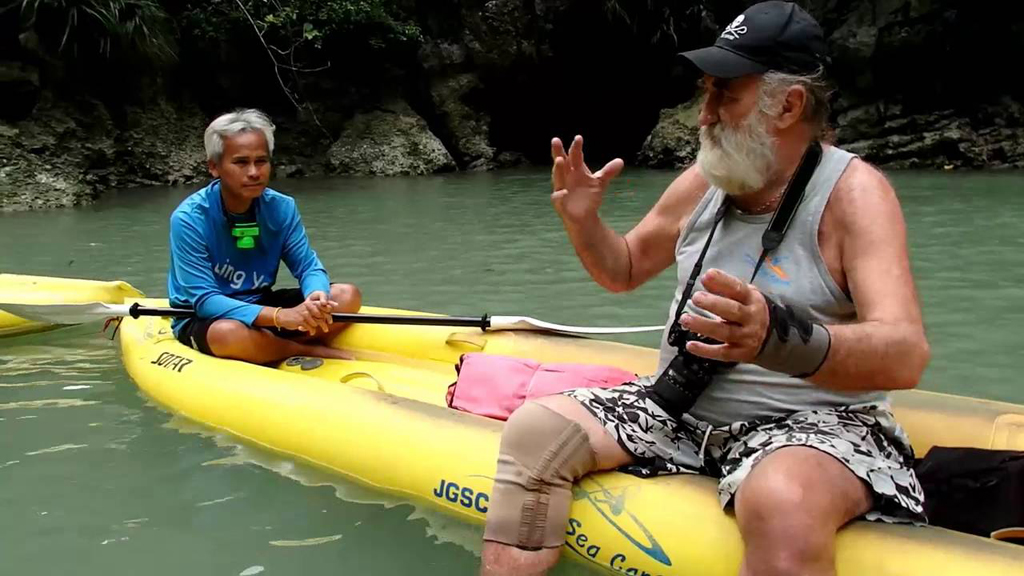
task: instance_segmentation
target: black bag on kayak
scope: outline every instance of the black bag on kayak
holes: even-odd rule
[[[929,524],[971,534],[1024,544],[1024,452],[1018,451],[954,447],[933,447],[914,467],[925,494],[924,505]]]

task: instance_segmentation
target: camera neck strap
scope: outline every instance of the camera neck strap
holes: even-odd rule
[[[822,146],[816,139],[808,146],[794,175],[791,179],[767,227],[762,236],[762,251],[752,274],[750,282],[753,281],[769,253],[780,245],[804,196],[805,189],[817,168],[822,156]]]
[[[762,251],[751,276],[750,283],[754,280],[769,253],[780,245],[802,200],[807,185],[816,170],[822,156],[822,145],[815,139],[807,148],[796,171],[787,186],[780,201],[775,210],[769,223],[762,236]],[[723,195],[723,200],[715,214],[715,218],[707,239],[697,260],[694,265],[680,300],[670,332],[670,341],[673,332],[678,331],[679,321],[702,269],[704,259],[707,253],[718,225],[724,217],[730,204],[728,195]]]

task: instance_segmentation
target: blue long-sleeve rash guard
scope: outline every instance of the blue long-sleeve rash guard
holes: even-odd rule
[[[310,246],[294,200],[290,197],[268,188],[252,203],[260,232],[254,248],[244,249],[236,246],[236,239],[231,234],[231,224],[222,203],[220,181],[216,180],[185,199],[173,212],[170,219],[170,269],[168,277],[168,294],[172,306],[192,306],[198,318],[233,319],[252,326],[262,307],[254,302],[274,285],[282,259],[297,280],[304,295],[320,290],[329,294],[330,286],[329,278],[321,262]],[[172,325],[176,334],[185,319],[176,319]]]

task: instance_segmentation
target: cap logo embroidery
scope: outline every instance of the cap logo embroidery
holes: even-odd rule
[[[746,17],[741,14],[730,24],[729,24],[721,35],[721,37],[732,40],[738,39],[740,35],[747,33],[748,29],[746,26],[740,26]]]

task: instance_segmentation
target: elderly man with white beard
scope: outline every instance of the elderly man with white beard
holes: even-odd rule
[[[598,215],[604,193],[624,165],[618,158],[592,173],[583,161],[583,138],[577,135],[566,155],[560,140],[553,140],[553,204],[583,265],[598,284],[615,293],[634,290],[676,262],[679,282],[671,303],[657,373],[614,388],[581,388],[527,402],[511,415],[503,431],[482,554],[481,574],[543,574],[556,564],[565,535],[574,482],[591,471],[616,469],[643,477],[690,472],[718,478],[721,505],[732,508],[744,543],[742,575],[834,575],[836,531],[853,519],[924,523],[923,493],[912,469],[914,455],[908,439],[891,414],[886,391],[915,387],[931,357],[909,263],[904,219],[893,187],[875,167],[824,140],[829,112],[824,34],[812,17],[791,2],[764,2],[751,7],[729,24],[713,46],[682,54],[704,72],[698,161],[673,181],[647,215],[623,237],[606,226]]]

